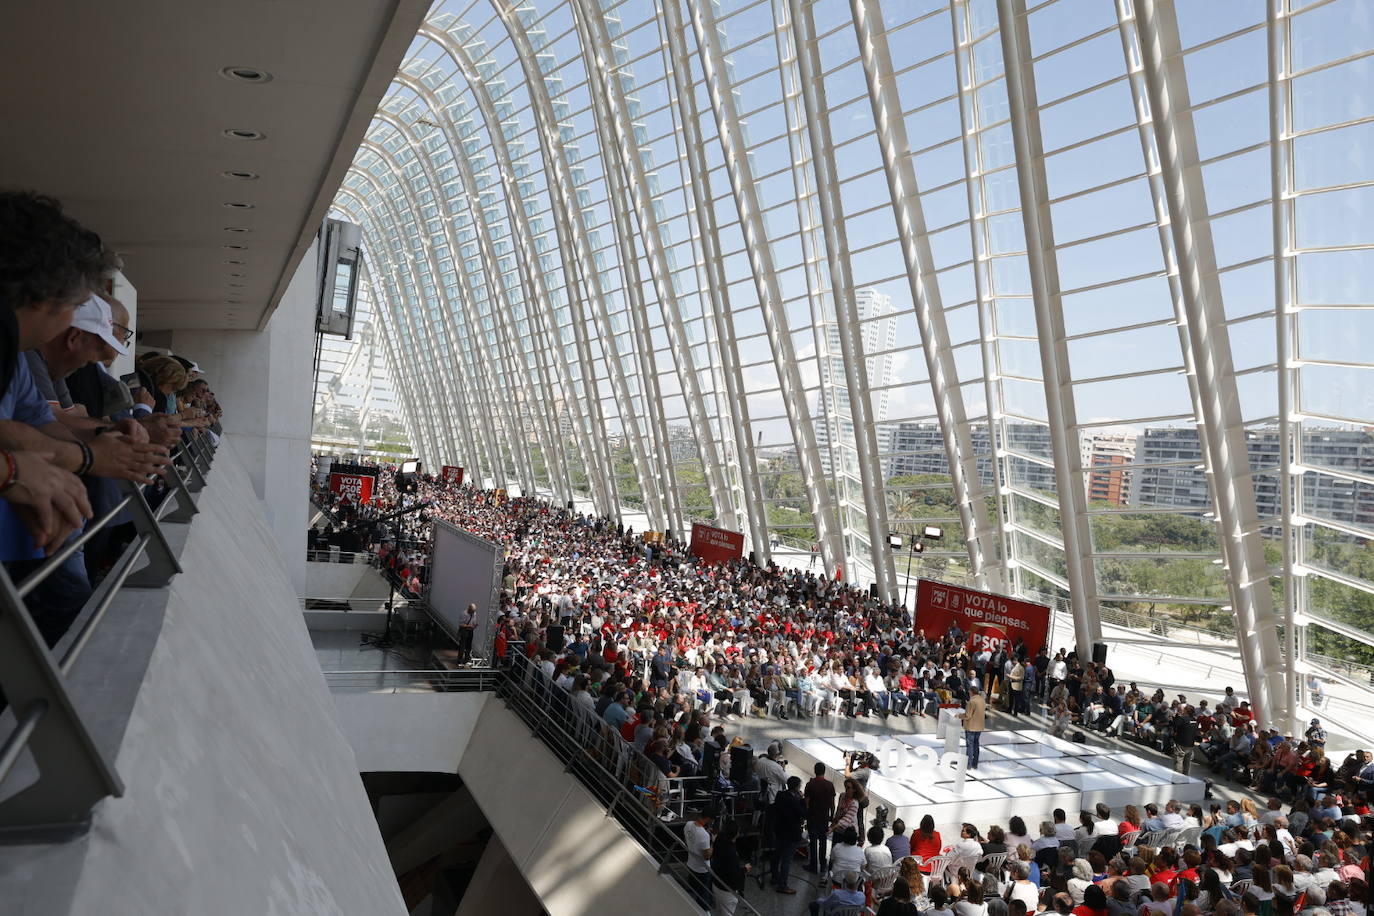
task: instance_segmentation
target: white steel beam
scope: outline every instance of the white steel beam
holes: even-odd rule
[[[519,399],[507,390],[511,379],[518,376],[524,382],[524,374],[514,372],[514,358],[503,333],[505,322],[491,274],[497,267],[484,226],[476,214],[472,199],[476,192],[469,163],[459,147],[440,129],[440,134],[459,162],[459,170],[464,179],[464,196],[483,259],[483,280],[487,284],[494,324],[495,347],[493,352],[476,305],[469,294],[461,267],[461,246],[447,213],[448,201],[440,208],[442,231],[454,261],[458,278],[459,298],[468,326],[469,339],[479,343],[489,358],[479,360],[489,387],[489,402],[494,402],[503,427],[523,493],[536,493],[536,482],[528,453],[528,442]],[[376,120],[389,124],[406,138],[437,201],[442,198],[442,188],[423,140],[401,119],[383,106],[373,115]]]
[[[788,9],[810,149],[810,157],[817,188],[816,195],[821,214],[831,296],[837,320],[854,443],[856,450],[871,560],[879,593],[890,603],[898,598],[893,551],[889,548],[886,501],[864,349],[839,181],[836,172],[826,93],[821,79],[822,67],[810,2],[788,0]]]
[[[771,554],[766,514],[755,452],[751,447],[748,407],[736,336],[730,319],[726,278],[713,202],[710,198],[707,158],[701,131],[695,89],[691,83],[691,64],[683,19],[676,0],[662,0],[663,30],[671,57],[668,68],[673,75],[681,142],[687,160],[689,183],[711,316],[716,335],[720,369],[725,384],[730,426],[739,463],[742,498],[738,507],[725,484],[723,469],[718,468],[722,494],[716,515],[721,521],[733,516],[735,526],[749,529],[755,555],[766,560]],[[697,436],[715,444],[700,390],[694,378],[694,392],[702,418]],[[743,519],[737,512],[743,508]]]
[[[959,381],[929,240],[918,180],[909,153],[910,145],[896,88],[891,53],[877,0],[850,0],[855,31],[898,233],[936,413],[970,563],[970,573],[979,588],[989,588],[989,557],[997,557],[996,530],[991,528],[973,446],[971,430]]]
[[[618,345],[612,333],[590,239],[582,220],[568,157],[549,93],[524,24],[514,4],[499,1],[494,4],[508,32],[525,76],[543,152],[555,212],[561,247],[574,275],[580,274],[587,288],[606,354],[606,362],[619,409],[624,437],[628,443],[646,508],[651,519],[667,519],[659,492],[661,480],[653,471],[645,446],[650,439],[640,432],[641,417],[636,414],[624,378]],[[581,297],[571,297],[575,313],[581,309]],[[610,167],[609,156],[603,151],[603,163]],[[590,365],[590,352],[587,348],[584,358]],[[576,329],[585,341],[585,329]]]
[[[734,92],[728,77],[711,3],[689,3],[700,63],[703,69],[734,198],[739,214],[752,274],[789,423],[827,572],[833,573],[837,567],[849,566],[834,503],[821,463],[815,431],[800,374],[755,185],[752,164],[744,140]]]
[[[449,384],[441,363],[436,360],[436,372],[404,373],[408,377],[418,375],[419,392],[415,400],[417,415],[427,417],[438,435],[447,429],[447,443],[435,441],[435,434],[431,433],[431,446],[436,452],[427,459],[435,461],[446,448],[456,452],[466,450],[476,462],[477,478],[481,478],[481,457],[485,444],[468,418],[471,407],[467,392],[460,392],[456,398],[444,398],[436,387],[440,383]],[[392,266],[390,270],[379,271],[387,287],[394,290],[394,295],[387,300],[393,310],[393,321],[404,321],[412,346],[422,339],[430,355],[445,353],[428,322],[420,322],[418,332],[416,318],[399,285],[400,270],[404,269],[409,274],[418,294],[423,295],[425,287],[413,255],[403,258],[406,264],[395,263],[396,254],[388,244],[371,204],[345,184],[340,193],[348,193],[359,203],[360,217],[357,221],[363,228],[365,235],[372,235],[377,241],[369,247],[374,260]],[[399,243],[401,237],[399,215],[385,190],[367,169],[354,169],[355,175],[372,186],[390,217],[388,224]],[[461,415],[455,428],[454,417],[447,411],[441,411],[436,422],[432,414],[434,407],[453,402]]]
[[[975,97],[977,83],[972,42],[973,19],[966,0],[950,0],[950,18],[965,175],[963,181],[969,216],[970,246],[979,335],[989,456],[993,493],[997,494],[993,522],[997,541],[983,544],[986,587],[996,591],[1016,590],[1022,578],[1006,565],[1013,552],[1006,525],[1007,498],[1002,495],[1007,487],[1009,458],[999,457],[999,449],[1007,451],[1006,418],[998,416],[1003,402],[1000,383],[993,380],[999,365],[994,296],[989,286],[991,268],[990,243],[985,204],[986,192],[980,177],[983,173],[983,150],[980,142],[982,113]],[[985,506],[985,495],[972,442],[972,425],[968,421],[969,450],[963,457],[971,498]],[[938,277],[926,286],[939,295]],[[957,386],[957,362],[951,377]],[[904,127],[905,118],[896,119]]]
[[[1276,340],[1277,404],[1280,449],[1279,474],[1282,558],[1285,696],[1290,704],[1289,725],[1295,735],[1303,728],[1299,716],[1302,703],[1312,701],[1306,692],[1306,679],[1298,676],[1298,660],[1306,658],[1306,639],[1299,640],[1298,614],[1309,608],[1308,577],[1294,575],[1294,567],[1305,561],[1305,544],[1300,527],[1291,520],[1305,511],[1301,475],[1292,471],[1303,459],[1303,423],[1292,416],[1300,369],[1290,363],[1297,331],[1296,280],[1292,253],[1296,245],[1291,142],[1292,126],[1291,40],[1288,0],[1267,0],[1266,31],[1268,58],[1268,96],[1270,125],[1271,201]]]
[[[1188,326],[1187,331],[1202,409],[1199,417],[1206,429],[1205,458],[1218,518],[1218,532],[1250,699],[1260,721],[1279,722],[1288,714],[1283,663],[1278,640],[1278,616],[1274,613],[1239,400],[1195,134],[1173,0],[1136,0],[1144,80],[1148,93]]]
[[[549,282],[524,205],[510,148],[489,89],[461,42],[447,31],[425,25],[419,33],[439,45],[455,64],[474,95],[480,112],[486,122],[504,192],[503,198],[519,248],[518,265],[527,294],[529,314],[537,333],[536,341],[541,361],[551,363],[558,375],[564,402],[572,416],[571,423],[597,510],[610,516],[611,495],[601,485],[612,476],[608,468],[597,469],[602,456],[594,444],[598,438],[588,411],[576,392],[576,386],[562,354]],[[567,499],[571,499],[571,469],[568,465],[569,489]],[[556,432],[562,437],[555,417]]]
[[[1078,441],[1078,431],[1052,225],[1025,0],[998,0],[997,4],[1021,204],[1047,410],[1069,590],[1078,652],[1086,658],[1102,632],[1086,505],[1083,463]]]
[[[494,487],[507,488],[506,466],[501,439],[493,419],[497,414],[492,405],[498,395],[489,363],[479,357],[476,346],[481,328],[460,284],[457,306],[463,310],[467,323],[466,349],[459,344],[463,338],[455,324],[440,270],[434,257],[432,243],[428,237],[412,239],[412,247],[418,247],[427,266],[439,307],[440,327],[449,345],[449,351],[457,361],[466,353],[465,378],[460,380],[449,371],[446,380],[452,393],[467,388],[475,395],[478,418],[476,428],[480,436],[485,435],[489,460],[493,466]],[[391,169],[408,208],[422,226],[421,209],[413,194],[407,178],[399,164],[370,135],[359,145],[376,153]],[[508,434],[509,420],[503,417],[500,432]],[[448,237],[449,248],[456,255],[457,249],[452,238]],[[507,439],[506,448],[514,456],[514,445]],[[447,220],[442,220],[447,237],[449,225]],[[396,225],[402,224],[398,213]]]
[[[593,105],[622,271],[622,279],[635,341],[634,353],[652,446],[648,453],[656,458],[663,477],[654,479],[661,494],[661,518],[649,513],[658,530],[670,528],[682,531],[682,517],[676,509],[677,487],[651,340],[636,246],[635,219],[638,223],[638,239],[648,258],[654,287],[665,310],[670,299],[676,304],[669,269],[640,150],[634,138],[623,85],[600,5],[589,13],[582,0],[572,0],[571,7],[580,32],[584,64]]]
[[[494,318],[498,324],[503,357],[508,379],[513,378],[523,391],[523,409],[536,413],[542,439],[541,449],[552,492],[559,501],[570,499],[563,440],[548,414],[553,398],[541,353],[536,353],[536,380],[529,379],[518,335],[513,325],[516,304],[502,282],[499,260],[492,243],[494,233],[489,209],[473,201],[480,194],[471,165],[449,110],[421,80],[412,77],[402,70],[394,79],[415,93],[439,121],[438,127],[445,137],[459,172],[472,223],[477,229],[478,244],[484,266],[483,272]],[[528,315],[532,310],[529,289],[523,270],[520,276],[522,303]],[[487,122],[489,137],[500,131],[500,125]],[[521,417],[521,439],[525,436],[524,421]],[[537,485],[531,461],[530,478]],[[460,255],[455,251],[454,255],[456,264]],[[498,307],[504,298],[505,309]]]

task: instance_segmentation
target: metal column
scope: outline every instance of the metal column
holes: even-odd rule
[[[1144,77],[1148,93],[1188,326],[1188,335],[1202,408],[1200,418],[1207,430],[1205,457],[1218,517],[1219,537],[1251,702],[1260,721],[1279,722],[1288,714],[1281,656],[1265,558],[1234,371],[1188,95],[1188,89],[1172,0],[1136,0]]]
[[[411,342],[425,338],[432,354],[445,352],[437,344],[428,322],[421,322],[422,334],[416,331],[414,314],[398,288],[392,307],[404,317]],[[480,480],[480,456],[485,444],[480,438],[481,430],[466,422],[469,406],[466,395],[460,391],[456,403],[464,415],[460,428],[467,447],[478,460],[478,476]],[[423,416],[432,421],[430,411],[446,402],[434,388],[436,381],[445,380],[441,364],[439,380],[422,373],[420,380],[420,389],[424,397],[420,404]],[[364,169],[354,172],[363,180],[370,184],[390,213],[392,231],[399,238],[400,217],[386,191],[369,171]],[[345,184],[339,192],[354,195],[359,202],[362,218],[357,220],[366,233],[375,226],[375,220],[366,219],[372,214],[368,202]],[[448,447],[458,451],[460,436],[455,432],[448,411],[441,411],[438,424],[447,431]],[[406,259],[405,269],[410,273],[418,294],[423,294],[424,286],[412,255]],[[392,250],[387,244],[372,245],[374,257],[390,263],[393,259]],[[368,143],[369,150],[384,161],[390,160]],[[382,271],[388,285],[396,281],[389,272]]]
[[[756,457],[750,446],[749,415],[737,344],[729,314],[728,294],[714,208],[711,200],[705,146],[701,134],[695,92],[690,80],[691,65],[683,20],[676,0],[662,0],[663,28],[671,58],[668,68],[673,75],[678,118],[701,250],[703,268],[729,408],[729,421],[740,463],[740,479],[743,492],[742,505],[756,555],[766,558],[771,557],[766,515]],[[723,471],[720,471],[722,496],[717,512],[720,519],[731,513],[739,526],[738,508],[727,494]],[[703,434],[709,435],[705,406],[701,404]],[[700,388],[694,384],[696,398],[701,401]]]
[[[876,0],[850,0],[855,30],[900,241],[934,403],[965,537],[972,576],[979,587],[987,588],[987,555],[997,556],[985,542],[997,537],[990,527],[966,410],[958,377],[931,252],[921,198],[900,102],[893,87],[893,65],[881,14]]]
[[[493,406],[495,381],[488,362],[479,358],[475,344],[480,325],[460,285],[458,306],[465,314],[468,325],[467,343],[468,364],[465,368],[468,384],[464,387],[457,378],[449,377],[450,395],[466,387],[476,396],[478,420],[476,426],[479,436],[485,435],[488,456],[493,468],[494,486],[501,489],[507,487],[506,470],[500,437],[492,420],[498,414]],[[410,241],[423,252],[439,305],[440,325],[448,344],[448,350],[454,359],[461,359],[460,334],[453,320],[451,306],[428,238],[421,237]],[[418,214],[420,210],[402,170],[380,145],[367,137],[359,147],[370,149],[388,164],[411,212]],[[515,457],[515,449],[508,432],[509,420],[501,425],[507,433],[506,447]],[[450,235],[449,246],[456,256],[457,250]],[[447,220],[441,220],[447,233]],[[402,222],[397,213],[396,226]]]
[[[1294,566],[1303,560],[1304,549],[1299,528],[1293,524],[1293,516],[1303,511],[1302,477],[1291,472],[1302,453],[1302,424],[1293,420],[1293,394],[1297,390],[1298,370],[1289,364],[1297,329],[1295,275],[1291,252],[1296,247],[1294,201],[1286,193],[1294,186],[1290,143],[1292,99],[1288,0],[1268,0],[1266,18],[1268,60],[1271,170],[1271,198],[1276,338],[1277,400],[1280,453],[1279,477],[1281,502],[1285,696],[1290,708],[1288,721],[1294,735],[1303,729],[1300,716],[1306,685],[1298,670],[1305,648],[1297,623],[1299,611],[1307,611],[1307,578],[1294,575]]]
[[[713,13],[710,3],[691,3],[692,24],[737,208],[773,359],[811,507],[815,519],[826,570],[833,573],[838,565],[846,565],[842,533],[822,468],[814,428],[795,355],[754,183],[734,98],[726,73]]]
[[[822,218],[831,292],[837,317],[853,437],[857,454],[871,558],[879,591],[889,603],[898,598],[893,552],[889,547],[886,502],[875,422],[872,416],[869,382],[856,301],[842,199],[835,169],[825,90],[821,78],[822,69],[811,8],[805,0],[789,0],[789,12],[810,143],[811,159],[817,182],[817,195]]]
[[[996,536],[994,560],[985,563],[985,581],[989,589],[1012,591],[1019,587],[1019,579],[1006,565],[1012,549],[1005,521],[1006,508],[1003,488],[1007,478],[1007,467],[997,453],[1006,440],[1005,421],[996,417],[1002,402],[1000,385],[994,380],[999,365],[996,339],[997,321],[993,305],[994,295],[989,289],[989,236],[985,214],[985,189],[982,185],[983,153],[979,139],[981,129],[981,113],[975,98],[975,68],[970,38],[972,19],[966,0],[951,0],[949,11],[956,72],[956,94],[958,98],[969,224],[974,286],[978,323],[987,427],[990,452],[989,459],[995,507],[993,520]],[[977,455],[963,459],[972,463],[971,493],[985,494],[977,468]],[[972,428],[970,423],[969,446],[972,453]],[[938,292],[938,282],[931,286]]]
[[[500,176],[505,190],[504,198],[520,249],[518,264],[525,278],[532,318],[541,342],[541,358],[553,364],[558,374],[564,398],[574,415],[574,433],[579,437],[584,469],[594,494],[599,481],[610,476],[609,470],[595,471],[601,455],[595,447],[596,437],[591,418],[576,395],[576,389],[565,360],[559,352],[556,315],[553,309],[548,278],[534,240],[534,235],[524,209],[509,147],[488,88],[463,46],[447,32],[424,26],[419,33],[441,46],[457,66],[473,93],[483,117],[487,121]],[[599,511],[610,515],[610,494],[602,494]]]
[[[997,4],[1030,276],[1037,327],[1056,483],[1061,516],[1067,574],[1078,651],[1082,657],[1090,653],[1091,644],[1101,639],[1100,609],[1092,558],[1082,463],[1063,316],[1036,95],[1025,0],[998,0]]]

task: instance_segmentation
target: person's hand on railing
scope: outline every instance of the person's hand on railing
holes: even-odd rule
[[[150,441],[149,434],[143,425],[134,419],[124,419],[114,423],[112,427],[127,436],[135,443],[146,443]]]
[[[136,443],[125,434],[117,432],[107,432],[95,437],[88,443],[94,460],[89,473],[94,476],[129,480],[139,483],[149,483],[155,477],[163,472],[170,461],[167,447],[150,443]]]
[[[15,481],[0,497],[8,501],[43,552],[48,555],[60,548],[70,534],[81,527],[84,521],[93,515],[84,485],[78,477],[53,463],[56,454],[30,451],[14,451],[9,453],[14,459],[16,467]]]
[[[179,440],[182,424],[180,414],[171,414],[157,413],[142,417],[138,421],[146,433],[147,440],[155,444],[171,446]]]

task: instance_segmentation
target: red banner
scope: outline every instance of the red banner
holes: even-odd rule
[[[690,549],[692,555],[708,562],[722,562],[741,557],[744,551],[744,535],[740,533],[695,522],[692,527]]]
[[[374,484],[374,477],[354,474],[331,473],[329,483],[330,492],[343,495],[351,502],[356,504],[365,503],[371,498]]]
[[[1029,657],[1034,657],[1046,643],[1049,624],[1049,607],[1004,596],[922,579],[918,581],[915,614],[916,625],[932,638],[941,637],[953,623],[963,632],[974,651],[1005,646],[1010,651],[1019,641],[1025,645]]]
[[[464,468],[460,466],[442,466],[442,479],[447,483],[453,486],[461,486],[464,475]]]

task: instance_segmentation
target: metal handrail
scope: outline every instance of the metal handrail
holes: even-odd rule
[[[317,562],[345,564],[370,565],[373,561],[373,555],[365,552],[345,552],[330,548],[307,549],[306,558],[308,562]]]
[[[36,783],[0,802],[0,842],[53,842],[82,834],[89,826],[94,805],[107,796],[121,796],[124,786],[104,753],[96,746],[87,723],[73,705],[65,679],[96,632],[121,587],[164,587],[181,568],[162,530],[162,524],[188,521],[196,507],[175,463],[184,462],[202,487],[215,450],[213,443],[197,430],[178,443],[168,474],[169,496],[154,512],[141,489],[129,481],[117,481],[125,495],[17,584],[0,568],[0,688],[17,713],[15,727],[0,745],[0,785],[28,751],[39,774]],[[90,542],[125,512],[132,518],[136,535],[82,608],[60,661],[48,649],[23,601]]]
[[[497,669],[485,668],[453,669],[330,671],[323,672],[330,690],[365,689],[371,692],[397,691],[403,688],[426,686],[435,691],[448,692],[494,692],[502,675]]]

